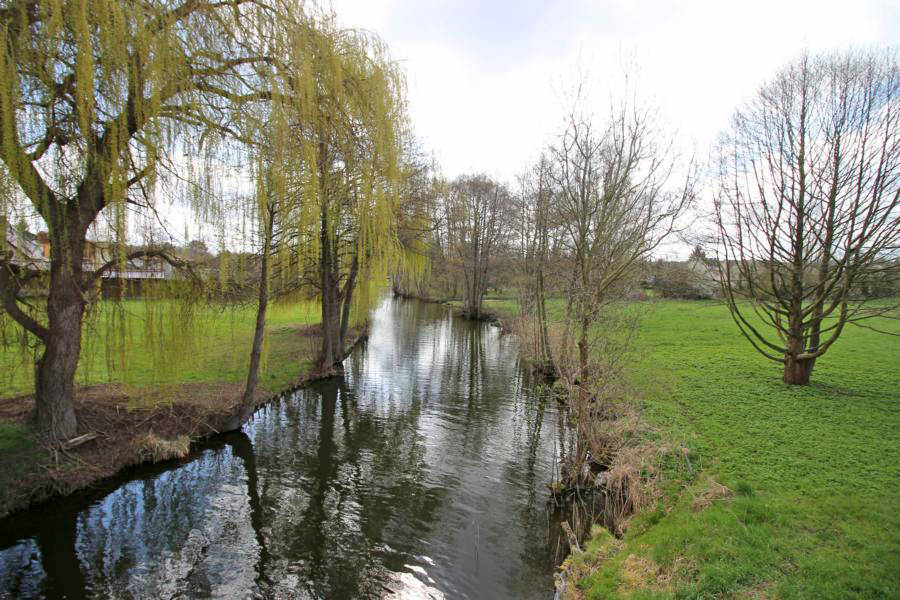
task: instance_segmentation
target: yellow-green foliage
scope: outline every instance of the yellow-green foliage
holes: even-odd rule
[[[130,319],[127,306],[90,311],[86,327],[103,334],[87,337],[87,344],[102,345],[106,371],[126,374],[135,360],[129,347],[137,337],[151,344],[145,349],[157,371],[166,372],[168,362],[201,346],[202,318],[192,314],[199,300],[231,293],[234,280],[251,277],[253,262],[224,250],[255,245],[246,228],[258,233],[259,217],[269,205],[277,211],[279,233],[273,241],[276,283],[313,290],[323,243],[331,245],[343,278],[356,260],[360,268],[356,314],[364,314],[387,270],[421,267],[421,258],[398,240],[397,225],[404,178],[403,150],[407,132],[403,73],[376,35],[338,27],[333,15],[298,0],[216,2],[96,0],[13,0],[0,9],[0,157],[4,166],[0,214],[11,214],[11,207],[28,201],[48,225],[54,258],[64,257],[91,223],[103,225],[91,235],[105,237],[122,267],[134,230],[143,226],[133,215],[147,219],[161,198],[179,197],[189,205],[196,220],[210,223],[219,233],[218,276],[206,277],[202,285],[183,280],[155,287],[141,320]],[[256,186],[239,210],[243,238],[233,237],[234,213],[226,204],[225,164],[240,166]],[[41,321],[43,309],[35,308],[31,315]]]
[[[84,339],[76,382],[80,385],[114,383],[140,387],[170,385],[184,383],[239,383],[245,381],[255,318],[255,306],[225,307],[201,305],[192,309],[190,321],[180,319],[181,302],[172,300],[127,300],[120,302],[100,302],[93,309],[93,314],[84,327]],[[304,374],[313,357],[315,338],[303,335],[302,329],[319,321],[319,306],[312,302],[295,301],[271,305],[267,318],[268,360],[264,362],[260,384],[274,393]],[[0,398],[33,392],[33,352],[22,352],[22,346],[13,338],[8,345],[0,345]],[[123,327],[112,322],[120,318],[126,319]],[[119,335],[125,331],[124,344],[120,346]]]
[[[120,0],[41,0],[37,2],[9,2],[0,19],[0,107],[2,119],[2,159],[26,195],[45,218],[52,210],[51,206],[77,193],[76,186],[90,177],[102,183],[105,202],[122,221],[130,178],[145,172],[144,188],[153,181],[162,154],[173,151],[175,142],[190,144],[184,133],[221,129],[221,102],[214,108],[211,98],[241,92],[233,77],[238,71],[230,61],[242,59],[252,65],[253,53],[238,51],[235,42],[252,13],[247,9],[208,11],[188,9],[191,3],[145,2],[124,2]],[[198,78],[198,68],[207,78]]]
[[[123,269],[132,232],[142,224],[128,222],[136,215],[150,219],[161,199],[181,198],[190,202],[198,219],[212,218],[225,231],[220,183],[213,180],[213,165],[231,155],[246,156],[253,142],[243,124],[244,116],[259,111],[276,97],[265,73],[278,32],[296,30],[305,19],[301,1],[274,0],[265,8],[254,2],[233,3],[105,0],[13,0],[0,7],[0,155],[4,187],[0,200],[0,215],[12,214],[12,208],[27,202],[44,221],[50,235],[53,280],[71,274],[88,305],[97,301],[100,282],[89,273],[97,264],[84,265],[76,251],[91,225],[91,238],[104,238],[105,260],[115,257]],[[137,320],[128,318],[126,306],[93,311],[84,328],[102,331],[103,359],[109,372],[126,372],[133,357],[128,346],[136,336],[149,343],[144,349],[157,370],[165,371],[167,362],[194,350],[200,341],[192,308],[198,300],[224,292],[236,267],[223,251],[217,281],[212,276],[203,288],[194,277],[175,280],[144,290],[150,308]],[[36,300],[21,306],[44,326],[46,313]],[[162,182],[163,166],[177,175]],[[88,335],[88,346],[102,337]],[[187,302],[173,303],[172,298],[188,298]],[[140,332],[127,329],[139,322]]]
[[[332,16],[319,15],[306,27],[297,27],[283,33],[280,49],[292,69],[272,72],[272,83],[279,93],[265,124],[264,135],[267,142],[258,185],[265,188],[264,201],[276,205],[283,234],[278,238],[276,252],[282,276],[313,288],[318,286],[322,259],[327,250],[336,261],[337,271],[345,277],[354,261],[358,261],[360,274],[355,303],[362,311],[370,305],[374,283],[383,283],[386,272],[414,262],[400,243],[397,228],[404,172],[402,151],[406,126],[403,73],[389,56],[383,43],[371,33],[337,28]]]

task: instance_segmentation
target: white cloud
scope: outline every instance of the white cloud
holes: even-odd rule
[[[661,104],[668,121],[695,144],[701,157],[737,106],[780,66],[807,48],[814,50],[900,42],[900,10],[889,0],[760,1],[700,0],[692,1],[558,0],[333,0],[334,8],[342,24],[370,29],[383,37],[408,70],[411,117],[419,134],[440,159],[448,176],[479,169],[510,180],[535,156],[556,127],[560,111],[556,92],[580,60],[591,67],[598,110],[607,96],[607,87],[621,80],[620,56],[632,55],[639,66],[641,94]]]

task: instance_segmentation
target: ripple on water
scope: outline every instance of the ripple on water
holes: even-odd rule
[[[0,523],[0,588],[17,597],[165,597],[178,596],[315,598],[545,598],[552,590],[553,558],[547,544],[543,485],[551,480],[558,421],[554,403],[541,403],[529,396],[526,374],[519,370],[516,345],[495,328],[454,318],[442,306],[387,300],[374,312],[369,342],[345,361],[345,377],[322,382],[284,397],[258,412],[242,433],[216,438],[184,463],[143,468],[103,489],[56,504],[51,518],[39,511],[24,514],[5,534]]]

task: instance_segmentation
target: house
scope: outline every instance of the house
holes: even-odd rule
[[[101,289],[104,297],[120,297],[123,289],[126,297],[141,296],[147,292],[149,283],[172,279],[176,276],[175,268],[166,261],[156,257],[132,259],[123,265],[115,264],[101,275]],[[4,244],[0,257],[26,270],[44,272],[49,271],[51,246],[48,233],[43,231],[33,235],[26,230],[12,226],[4,221],[0,221],[3,232]],[[94,272],[117,258],[118,243],[88,240],[84,246],[83,266],[84,272]],[[136,251],[134,247],[126,247],[125,252]]]
[[[718,262],[713,259],[709,259],[701,255],[695,253],[686,261],[685,266],[690,278],[690,284],[698,290],[701,296],[706,297],[714,297],[720,293],[720,289],[721,276]]]
[[[46,253],[38,237],[23,229],[14,226],[3,220],[0,225],[3,230],[4,243],[0,257],[26,269],[44,271],[49,269],[49,244],[47,248]]]

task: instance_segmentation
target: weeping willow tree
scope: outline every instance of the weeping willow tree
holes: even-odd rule
[[[270,266],[279,248],[276,241],[277,225],[289,207],[290,196],[286,191],[285,169],[290,163],[289,146],[284,136],[289,133],[286,118],[290,111],[284,111],[284,106],[276,101],[276,110],[267,107],[262,114],[262,118],[252,121],[251,129],[259,136],[253,154],[255,161],[255,193],[250,196],[249,211],[259,253],[259,266],[257,296],[257,311],[246,383],[241,402],[231,421],[223,426],[227,430],[237,429],[251,416],[256,406],[256,395],[263,355],[267,311],[270,293]]]
[[[278,169],[278,185],[289,199],[279,214],[276,241],[278,288],[287,289],[298,286],[315,292],[322,304],[322,343],[316,364],[322,374],[339,371],[346,347],[354,304],[362,311],[370,303],[374,282],[383,282],[389,269],[416,261],[400,239],[398,227],[402,210],[402,190],[405,177],[403,142],[407,128],[404,99],[404,76],[379,38],[365,32],[338,28],[331,17],[324,17],[312,26],[293,30],[290,40],[292,63],[298,67],[286,82],[292,100],[280,100],[277,109],[287,111],[288,149],[282,168]]]
[[[49,293],[44,311],[31,310],[19,293],[28,275],[7,261],[0,269],[0,295],[6,313],[44,347],[34,367],[37,428],[54,440],[75,435],[74,384],[86,307],[95,300],[100,279],[117,265],[153,255],[166,259],[165,252],[145,249],[129,255],[124,237],[130,209],[152,209],[154,182],[176,148],[233,134],[242,109],[272,100],[267,78],[259,76],[261,66],[272,62],[266,43],[253,26],[262,14],[288,20],[290,12],[248,0],[215,1],[193,0],[10,0],[0,4],[0,157],[17,188],[47,225],[50,240]],[[117,226],[112,228],[119,251],[98,269],[86,266],[86,235],[101,214]],[[315,61],[339,63],[323,55]],[[335,93],[336,98],[352,97],[350,93]],[[318,94],[315,84],[308,91]]]

